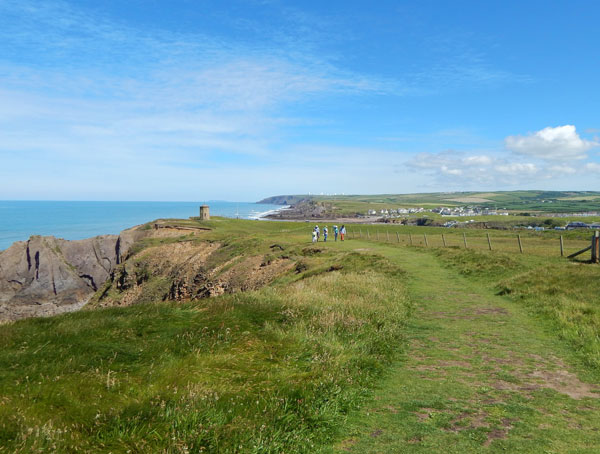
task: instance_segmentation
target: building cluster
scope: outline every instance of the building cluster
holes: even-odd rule
[[[388,217],[392,218],[412,214],[417,214],[427,212],[431,212],[439,214],[443,216],[455,216],[459,217],[468,216],[501,215],[507,216],[509,212],[502,211],[502,212],[488,208],[465,206],[467,207],[439,207],[431,209],[426,209],[422,207],[402,208],[395,208],[375,210],[368,210],[367,216],[380,216],[385,218]]]
[[[468,206],[462,207],[438,207],[431,210],[432,212],[437,213],[443,216],[476,216],[499,215],[508,216],[508,212],[504,211],[500,212],[496,210],[485,207],[474,207]]]
[[[376,210],[368,210],[368,216],[375,216],[379,215],[385,217],[395,217],[399,215],[404,215],[420,213],[430,210],[426,210],[423,208],[419,207],[417,208],[412,208],[382,209],[378,211]]]

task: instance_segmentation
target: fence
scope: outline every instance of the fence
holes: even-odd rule
[[[519,233],[515,234],[484,233],[480,231],[465,233],[467,232],[450,231],[446,233],[409,232],[405,233],[400,230],[387,229],[383,230],[370,227],[353,226],[351,230],[347,227],[348,233],[347,238],[389,243],[408,246],[427,247],[450,247],[481,250],[493,250],[512,253],[552,256],[559,256],[573,258],[591,250],[592,254],[592,261],[598,263],[600,259],[600,232],[596,231],[593,237],[591,246],[589,239],[565,238],[561,235],[557,237],[548,237],[523,235]]]

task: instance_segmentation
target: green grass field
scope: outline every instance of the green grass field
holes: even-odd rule
[[[593,232],[589,230],[549,231],[518,230],[516,231],[472,228],[466,229],[410,226],[401,226],[390,224],[378,225],[353,225],[348,227],[350,238],[394,244],[427,247],[444,247],[457,248],[465,248],[479,250],[489,250],[491,245],[492,250],[508,253],[520,254],[522,249],[524,255],[535,255],[553,257],[560,257],[560,237],[563,237],[563,255],[567,256],[590,245]],[[521,240],[521,248],[519,248],[519,236]],[[583,257],[589,259],[589,253]]]
[[[475,206],[508,211],[514,214],[525,213],[541,214],[546,213],[569,213],[595,211],[600,211],[600,193],[593,191],[505,191],[503,192],[462,192],[440,193],[394,194],[366,195],[304,196],[288,196],[289,201],[296,202],[304,198],[308,198],[325,204],[332,212],[342,215],[366,214],[367,210],[374,210],[419,207],[429,209],[441,206]],[[511,224],[516,220],[496,217],[499,222]],[[593,223],[599,219],[589,219]],[[565,223],[569,220],[561,218]]]
[[[523,232],[524,254],[518,253],[513,232],[494,232],[494,250],[487,251],[486,230],[466,230],[469,249],[464,249],[462,233],[426,227],[370,226],[369,236],[351,225],[348,242],[310,244],[311,224],[216,219],[202,225],[213,229],[198,237],[154,239],[138,246],[138,253],[157,244],[180,241],[219,241],[228,255],[271,254],[285,255],[297,265],[263,289],[180,303],[158,301],[127,307],[92,309],[50,318],[24,320],[0,327],[0,453],[119,453],[444,452],[595,453],[600,443],[600,306],[600,266],[560,259],[557,232]],[[586,243],[587,232],[563,232],[570,249]],[[397,241],[396,232],[416,237],[412,246]],[[448,234],[448,247],[441,247],[441,233]],[[429,247],[418,242],[427,234]]]

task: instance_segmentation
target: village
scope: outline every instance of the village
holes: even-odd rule
[[[506,211],[499,211],[485,207],[472,206],[448,207],[440,207],[442,206],[431,209],[428,209],[421,207],[389,209],[382,209],[378,212],[375,210],[368,210],[368,216],[375,216],[379,215],[383,217],[395,218],[399,216],[429,212],[436,213],[442,216],[460,217],[465,216],[492,216],[496,215],[507,216],[510,214]]]
[[[370,209],[367,213],[368,217],[378,216],[384,222],[397,222],[401,220],[405,223],[407,215],[418,215],[424,213],[435,213],[443,217],[464,217],[493,216],[526,215],[522,213],[510,213],[504,210],[491,209],[486,207],[471,206],[445,207],[441,206],[434,208],[415,207],[407,208],[402,207],[376,210]],[[541,231],[549,229],[556,230],[595,229],[600,229],[600,222],[588,223],[577,221],[568,222],[563,225],[557,225],[557,222],[546,222],[544,226],[532,220],[532,222],[521,225],[513,225],[512,228],[517,229],[524,229]],[[542,217],[549,218],[557,218],[576,217],[599,216],[598,212],[588,212],[584,213],[544,213]],[[477,222],[473,219],[463,221],[453,220],[449,220],[439,225],[446,228],[457,227],[464,227]],[[427,222],[423,222],[427,215],[423,214],[421,219],[415,221],[415,225],[431,225]],[[535,218],[538,217],[535,213],[526,213],[527,217]]]

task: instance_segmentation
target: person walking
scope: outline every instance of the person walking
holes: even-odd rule
[[[338,234],[339,234],[339,230],[337,225],[335,225],[333,226],[334,232],[334,241],[337,242]]]
[[[314,244],[317,240],[317,234],[316,229],[313,229],[312,234],[312,241]]]
[[[324,242],[326,242],[328,237],[328,228],[326,225],[323,230],[324,238]]]
[[[315,228],[317,239],[317,243],[319,240],[320,234],[320,230],[318,225],[316,225]]]
[[[342,225],[340,229],[340,233],[341,241],[344,241],[345,235],[346,234],[346,230],[345,225]]]

